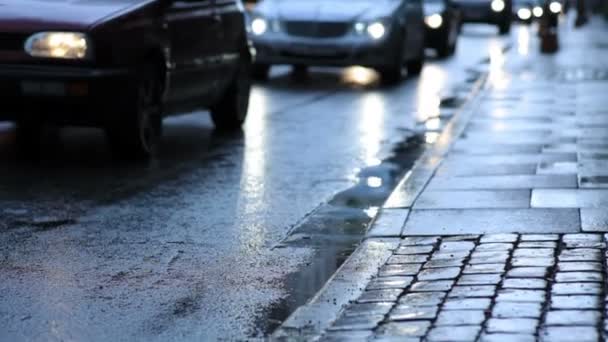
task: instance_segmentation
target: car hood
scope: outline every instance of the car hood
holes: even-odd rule
[[[399,1],[393,0],[377,0],[373,1],[351,0],[274,0],[262,2],[256,11],[263,15],[283,20],[302,21],[320,21],[343,22],[352,22],[360,20],[374,20],[383,17],[390,16],[399,5]]]
[[[46,30],[86,30],[104,19],[120,13],[125,10],[136,5],[151,2],[144,0],[0,0],[0,32],[28,32]]]

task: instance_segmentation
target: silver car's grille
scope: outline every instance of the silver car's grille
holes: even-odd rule
[[[332,38],[344,36],[348,33],[352,25],[350,23],[338,22],[323,22],[301,21],[286,21],[282,23],[287,34],[294,36],[317,38]]]
[[[23,50],[25,42],[27,38],[27,34],[15,33],[6,33],[0,32],[0,50]]]

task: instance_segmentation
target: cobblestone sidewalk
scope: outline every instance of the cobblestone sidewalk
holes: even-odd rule
[[[425,154],[388,200],[370,231],[366,242],[381,239],[395,241],[381,257],[380,269],[367,279],[361,289],[353,299],[329,324],[315,322],[315,310],[296,312],[291,328],[300,330],[299,320],[322,331],[314,337],[327,341],[605,341],[608,330],[606,298],[606,236],[608,228],[608,28],[604,23],[596,21],[583,30],[562,29],[562,52],[554,56],[541,56],[530,50],[535,38],[529,31],[526,39],[520,37],[508,56],[497,54],[490,58],[488,83],[466,115],[448,126],[433,149]],[[337,276],[333,293],[338,293],[345,277]],[[283,337],[295,336],[285,329],[274,336]]]

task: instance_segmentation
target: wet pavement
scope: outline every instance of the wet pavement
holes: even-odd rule
[[[160,158],[147,165],[114,162],[99,131],[84,129],[48,130],[41,160],[19,160],[15,146],[15,129],[9,124],[0,125],[0,204],[0,341],[86,340],[91,341],[148,341],[242,339],[267,335],[294,310],[314,295],[357,245],[382,202],[428,144],[432,144],[479,73],[466,71],[488,55],[502,54],[511,37],[498,38],[492,27],[465,28],[456,57],[444,61],[430,60],[419,78],[410,78],[395,88],[380,87],[374,74],[364,69],[314,69],[306,79],[293,79],[287,68],[276,68],[270,81],[254,86],[249,117],[242,134],[224,135],[215,133],[206,112],[167,119]]]
[[[608,70],[604,51],[597,47],[606,44],[607,25],[599,18],[580,31],[572,31],[571,26],[563,25],[560,30],[562,51],[554,56],[538,55],[538,40],[533,36],[521,35],[530,29],[520,27],[514,49],[505,55],[490,57],[486,86],[445,129],[434,146],[426,151],[388,199],[362,245],[334,278],[351,282],[331,281],[317,299],[333,293],[335,306],[324,306],[316,299],[293,314],[274,335],[280,339],[321,337],[321,341],[602,341],[608,336],[606,296],[606,246],[608,227],[605,184],[606,168],[599,167],[607,151],[606,100],[604,96],[608,86],[602,70]],[[378,265],[375,271],[367,269],[369,264]],[[366,268],[357,278],[357,267]]]

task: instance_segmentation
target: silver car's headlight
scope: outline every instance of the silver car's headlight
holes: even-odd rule
[[[363,22],[356,22],[354,25],[354,32],[358,35],[366,35],[374,40],[379,40],[385,37],[389,31],[389,27],[388,23],[384,20],[375,20],[377,21]]]
[[[504,1],[502,0],[493,0],[491,3],[491,9],[495,12],[501,12],[505,9],[506,5]]]
[[[425,22],[427,26],[433,29],[437,29],[441,27],[443,23],[443,18],[441,14],[436,13],[425,17]]]
[[[256,35],[263,35],[268,29],[268,21],[263,18],[258,17],[258,18],[253,19],[251,23],[251,31]]]
[[[85,33],[71,32],[41,32],[33,35],[28,38],[25,44],[25,50],[30,56],[39,57],[65,59],[84,59],[90,56],[90,43],[88,38]]]

